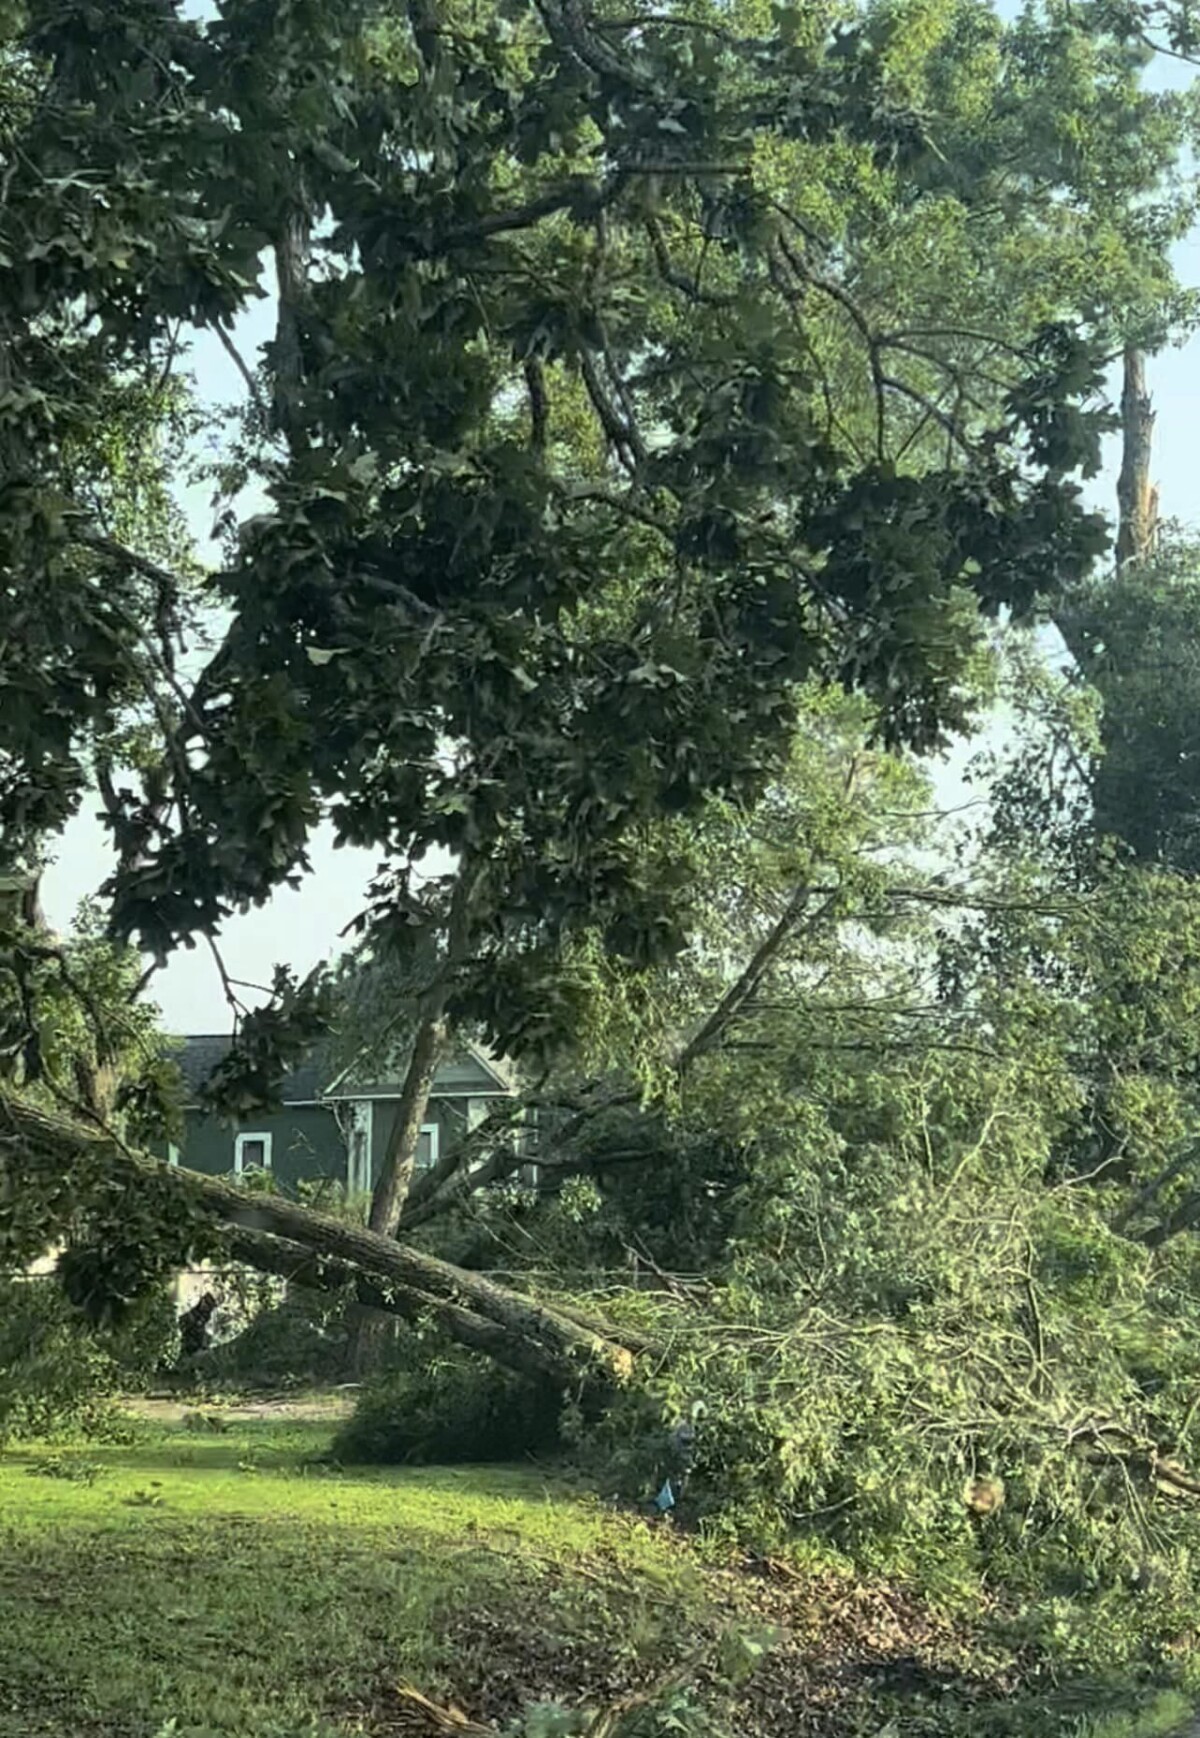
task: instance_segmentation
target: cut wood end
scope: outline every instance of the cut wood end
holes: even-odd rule
[[[612,1350],[611,1361],[613,1370],[620,1381],[627,1382],[631,1380],[634,1372],[634,1356],[627,1348],[617,1347]]]

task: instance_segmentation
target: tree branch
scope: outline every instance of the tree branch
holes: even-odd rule
[[[428,1311],[456,1340],[496,1357],[520,1358],[524,1367],[597,1393],[627,1378],[632,1368],[632,1352],[614,1335],[583,1327],[554,1308],[408,1246],[275,1195],[247,1193],[224,1181],[170,1166],[124,1147],[109,1131],[98,1131],[35,1106],[22,1096],[0,1087],[0,1206],[41,1183],[61,1200],[73,1177],[82,1189],[75,1206],[85,1211],[89,1184],[108,1197],[114,1184],[137,1189],[152,1184],[175,1214],[185,1210],[193,1227],[190,1243],[214,1232],[230,1238],[256,1266],[260,1259],[275,1273],[284,1259],[331,1263],[339,1272],[335,1283],[360,1282],[367,1284],[373,1305],[407,1316]]]
[[[246,385],[252,402],[262,415],[266,418],[267,408],[262,398],[257,381],[224,326],[218,321],[212,326],[219,340],[241,375]]]
[[[472,938],[471,906],[484,872],[479,865],[463,865],[453,891],[447,925],[446,956],[434,981],[419,998],[417,1023],[391,1138],[373,1194],[369,1219],[371,1230],[385,1235],[398,1225],[412,1185],[420,1136],[437,1068],[448,1043],[449,1031],[446,1010],[453,984],[453,974],[466,961]]]
[[[813,890],[808,884],[803,884],[792,893],[782,914],[755,951],[739,976],[722,997],[705,1021],[678,1054],[674,1066],[677,1073],[683,1073],[693,1062],[713,1048],[725,1030],[756,992],[764,977],[789,941],[809,916],[808,907]],[[836,889],[817,913],[811,914],[814,921],[827,913],[837,896]]]
[[[727,308],[733,305],[735,297],[705,290],[698,280],[673,264],[658,218],[650,214],[645,220],[645,227],[660,276],[667,285],[678,290],[690,300],[709,307]]]
[[[639,450],[644,459],[644,452],[637,431],[629,427],[608,396],[591,355],[585,349],[580,356],[580,367],[587,391],[605,434],[623,466],[632,475],[637,475]]]
[[[549,415],[549,406],[543,366],[538,358],[531,356],[525,359],[523,369],[529,400],[531,425],[530,444],[535,453],[543,454],[546,450]]]

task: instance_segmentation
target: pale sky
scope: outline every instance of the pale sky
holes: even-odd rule
[[[313,871],[299,892],[281,891],[265,907],[229,922],[220,943],[230,975],[255,983],[269,983],[273,964],[286,963],[302,973],[343,950],[340,934],[360,910],[376,854],[334,849],[327,831],[312,841]],[[1199,335],[1151,360],[1147,375],[1157,414],[1155,480],[1160,488],[1160,514],[1189,526],[1196,522],[1192,437],[1200,422],[1200,339]],[[112,865],[107,836],[91,802],[65,831],[44,883],[43,895],[48,917],[56,929],[67,930],[81,899],[95,892]],[[152,991],[170,1031],[198,1033],[229,1030],[232,1020],[208,949],[198,948],[178,952],[155,978]],[[217,340],[201,334],[194,346],[190,363],[206,401],[219,405],[241,400],[245,391],[238,371]],[[240,351],[253,366],[257,347],[271,335],[274,302],[263,301],[244,318],[236,334]],[[181,496],[200,549],[209,545],[211,515],[207,489],[186,489]],[[1177,248],[1176,265],[1183,284],[1200,285],[1200,236],[1194,235]],[[967,751],[953,753],[936,782],[947,805],[962,800],[961,772]],[[1089,488],[1097,506],[1113,510],[1118,452],[1113,440],[1104,473]],[[1155,83],[1165,87],[1188,83],[1188,69],[1161,59]],[[246,992],[248,1004],[262,999]]]

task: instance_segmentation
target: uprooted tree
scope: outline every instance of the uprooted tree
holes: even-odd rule
[[[489,7],[226,3],[207,24],[146,0],[101,29],[93,8],[35,3],[3,13],[0,342],[0,568],[5,586],[0,806],[9,1040],[1,1230],[7,1258],[78,1229],[74,1288],[97,1303],[214,1235],[263,1269],[357,1280],[365,1302],[434,1313],[466,1345],[560,1376],[629,1362],[604,1326],[432,1262],[392,1236],[421,1207],[412,1176],[423,1101],[449,1031],[467,1021],[535,1067],[557,1057],[587,1016],[581,950],[648,970],[678,955],[695,920],[695,889],[676,829],[714,802],[751,807],[785,767],[810,681],[859,694],[882,741],[927,750],[970,720],[986,615],[1028,616],[1104,547],[1070,477],[1093,462],[1103,415],[1087,409],[1112,350],[1156,338],[1180,312],[1165,254],[1187,211],[1170,189],[1187,113],[1138,89],[1136,60],[1098,24],[1026,20],[1010,31],[974,4],[934,9],[915,49],[902,7],[874,6],[853,21],[754,6],[614,15],[570,1]],[[433,962],[418,986],[404,1108],[365,1231],[153,1168],[136,1151],[137,1119],[88,1100],[36,1042],[39,985],[70,981],[35,907],[41,852],[94,787],[120,858],[105,898],[112,937],[162,959],[305,870],[308,837],[322,818],[385,861],[364,920],[371,941]],[[173,376],[189,328],[216,331],[243,368],[248,402],[222,485],[257,484],[268,510],[226,528],[224,565],[204,575],[185,559],[163,479],[188,406]],[[283,977],[277,1004],[251,1017],[217,1091],[236,1104],[320,1024],[316,997]],[[775,957],[765,936],[679,1042],[678,1066],[711,1049]],[[279,291],[276,336],[257,359],[237,351],[237,315],[262,292],[269,261]],[[1087,120],[1084,152],[1050,127],[1049,111]],[[455,868],[430,884],[416,870],[435,847]],[[798,892],[779,921],[790,934],[811,909]]]

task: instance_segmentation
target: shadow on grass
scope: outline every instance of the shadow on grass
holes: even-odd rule
[[[161,1447],[115,1448],[102,1444],[61,1449],[54,1445],[5,1449],[0,1456],[0,1464],[36,1466],[52,1458],[68,1464],[74,1461],[101,1466],[107,1470],[157,1472],[215,1471],[232,1473],[254,1467],[263,1471],[298,1474],[333,1470],[314,1464],[309,1468],[304,1460],[277,1450],[258,1452],[246,1445],[231,1446],[217,1442],[191,1444],[175,1449]]]

